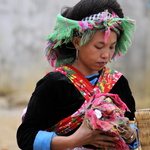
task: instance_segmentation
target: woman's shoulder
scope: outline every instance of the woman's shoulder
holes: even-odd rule
[[[37,87],[42,86],[43,86],[52,87],[50,86],[56,87],[60,85],[72,83],[70,81],[66,76],[59,72],[55,72],[51,71],[53,72],[46,73],[46,75],[38,81],[36,85]]]
[[[126,77],[122,74],[122,75],[118,81],[120,84],[128,84],[128,81]]]
[[[118,89],[122,90],[126,89],[126,90],[130,88],[129,85],[127,78],[123,75],[122,74],[114,86],[113,89]]]
[[[57,95],[59,93],[63,93],[61,92],[65,90],[63,89],[70,90],[73,88],[73,84],[72,86],[71,82],[66,76],[59,72],[50,72],[48,73],[36,83],[36,84],[33,94],[37,96],[46,95],[48,94],[49,96],[50,93],[54,95]]]
[[[55,80],[53,81],[57,80],[55,81],[60,80],[58,81],[62,80],[66,80],[66,76],[60,72],[56,71],[52,71],[47,73],[46,74],[43,78],[44,79],[51,80]]]

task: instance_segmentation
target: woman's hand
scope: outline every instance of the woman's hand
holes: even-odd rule
[[[99,130],[92,130],[88,125],[86,120],[84,120],[81,126],[78,128],[76,132],[69,136],[56,136],[52,138],[51,145],[51,149],[54,150],[72,149],[76,147],[79,147],[85,145],[92,145],[99,148],[112,147],[116,146],[115,145],[115,142],[119,140],[119,138],[117,137],[112,137],[105,135],[102,134],[103,132]]]
[[[86,120],[84,120],[82,124],[79,128],[75,133],[71,135],[71,137],[74,142],[74,147],[78,147],[84,145],[92,145],[99,148],[103,148],[109,146],[107,147],[111,146],[109,147],[114,147],[115,145],[114,143],[120,139],[117,137],[113,137],[101,134],[104,133],[100,130],[92,130],[88,125]]]
[[[126,142],[127,143],[131,143],[135,140],[136,136],[136,130],[130,126],[130,123],[128,118],[124,118],[126,119],[126,125],[120,125],[121,129],[122,128],[124,129],[120,131],[120,135],[123,137]]]

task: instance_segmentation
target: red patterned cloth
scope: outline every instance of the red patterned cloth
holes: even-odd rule
[[[109,92],[121,76],[122,74],[119,72],[115,71],[115,70],[104,67],[96,85],[94,86],[75,68],[73,66],[67,65],[55,69],[54,71],[56,71],[60,72],[69,78],[70,80],[80,92],[85,99],[85,101],[79,109],[74,113],[66,118],[65,118],[52,127],[51,127],[45,130],[48,131],[53,131],[58,135],[62,135],[66,134],[79,126],[82,122],[84,118],[86,108],[89,101],[94,93],[105,93]]]
[[[90,101],[87,105],[87,111],[86,109],[85,119],[87,119],[88,124],[93,130],[98,129],[104,131],[103,135],[104,134],[112,136],[117,136],[119,137],[119,141],[116,142],[115,149],[118,150],[129,150],[129,148],[126,144],[124,140],[119,135],[119,130],[123,130],[124,129],[120,127],[120,125],[125,124],[126,124],[126,122],[124,118],[124,115],[125,111],[129,111],[129,110],[125,103],[121,101],[121,100],[117,94],[103,93],[99,93],[94,95],[93,95]],[[108,150],[110,149],[114,149],[114,147],[109,147]]]

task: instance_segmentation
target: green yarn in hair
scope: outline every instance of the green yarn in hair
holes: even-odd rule
[[[136,28],[135,27],[135,22],[131,21],[128,21],[131,19],[127,18],[116,18],[116,20],[121,21],[121,25],[123,29],[123,30],[119,38],[118,39],[116,46],[116,49],[115,53],[116,55],[119,51],[121,54],[125,54],[127,51],[129,46],[130,47],[131,45],[131,39],[133,38],[133,34],[132,36],[131,32],[135,32]]]
[[[66,44],[72,40],[74,32],[74,29],[78,30],[78,31],[82,29],[80,25],[79,26],[78,22],[70,19],[65,18],[59,14],[57,17],[57,19],[56,24],[54,28],[54,32],[47,37],[46,40],[49,40],[56,41],[56,43],[53,48],[57,48],[56,47],[61,45],[62,43],[61,43],[63,39],[63,43],[65,44]]]

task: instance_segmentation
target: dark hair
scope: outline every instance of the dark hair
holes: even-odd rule
[[[84,18],[93,14],[98,14],[96,13],[103,12],[104,10],[108,10],[111,14],[111,12],[115,12],[121,19],[122,17],[123,19],[124,15],[121,8],[119,2],[118,4],[117,0],[81,0],[73,7],[64,7],[62,10],[62,11],[61,15],[67,18],[74,20],[82,20]],[[70,42],[66,44],[63,44],[54,51],[58,51],[59,55],[58,57],[59,61],[62,59],[64,59],[64,55],[66,59],[72,57],[72,63],[75,60],[76,56],[76,50],[73,45],[72,42]]]
[[[81,1],[77,3],[74,7],[70,7],[70,9],[68,6],[66,10],[62,12],[62,15],[67,18],[75,20],[82,20],[84,18],[93,14],[98,14],[96,13],[102,12],[107,9],[110,13],[113,12],[114,12],[121,18],[125,17],[124,16],[124,15],[121,8],[119,2],[118,4],[117,0],[81,0]]]

